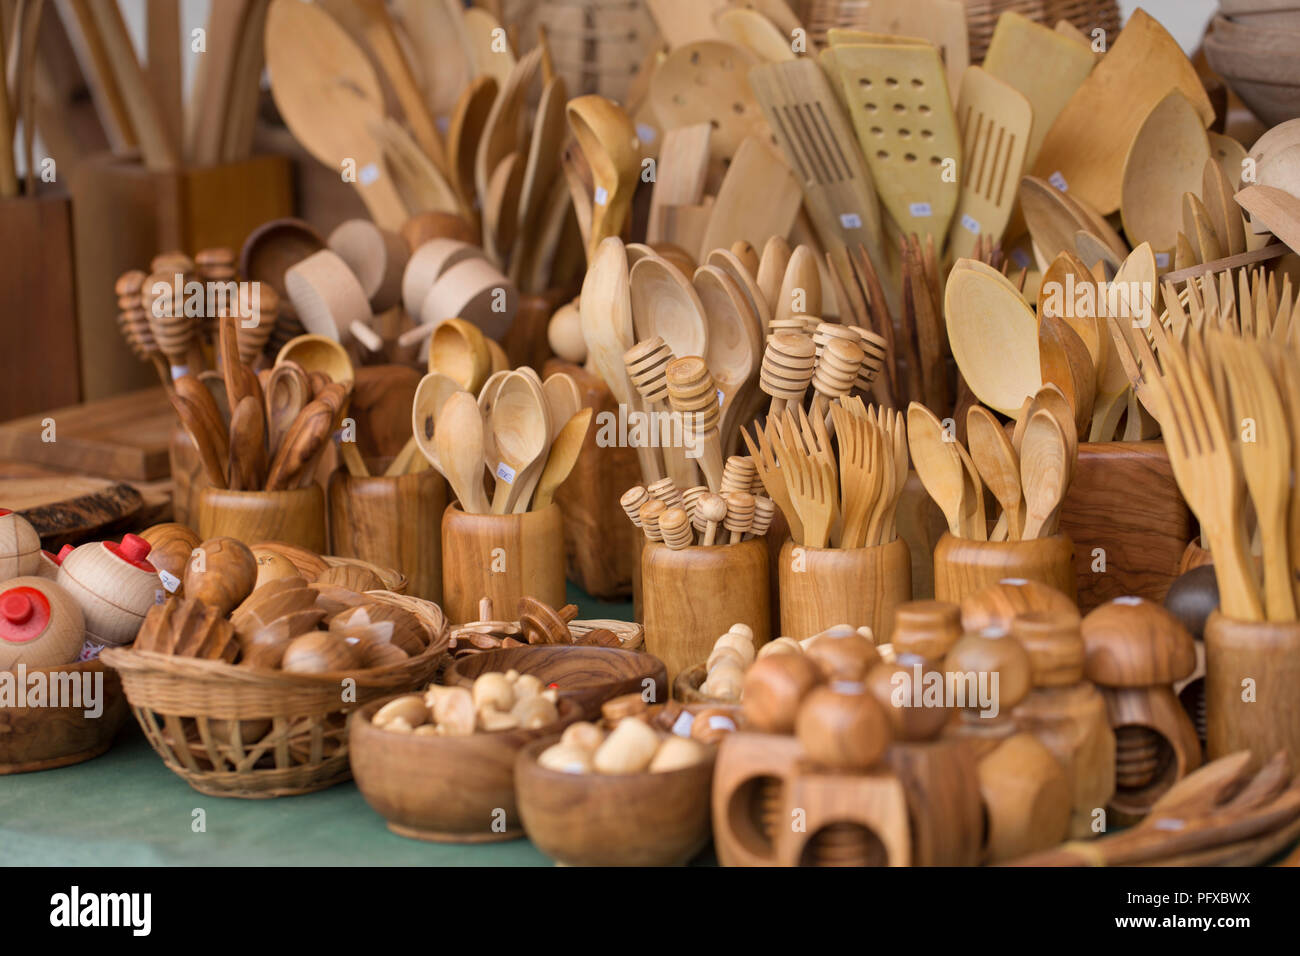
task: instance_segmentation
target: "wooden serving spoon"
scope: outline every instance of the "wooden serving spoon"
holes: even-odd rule
[[[553,500],[555,492],[571,472],[583,447],[590,422],[594,410],[589,407],[580,410],[561,427],[552,444],[534,496],[533,510],[540,510],[550,505]]]
[[[907,428],[910,455],[914,466],[927,492],[944,513],[951,534],[956,537],[964,537],[963,517],[965,508],[964,497],[967,480],[962,462],[955,448],[956,442],[948,436],[936,415],[921,403],[913,402],[908,407]]]
[[[967,415],[967,433],[970,455],[984,482],[990,489],[1002,508],[1006,519],[1008,538],[1013,541],[1020,540],[1022,524],[1021,509],[1022,498],[1019,457],[1004,429],[994,416],[985,407],[976,405],[970,408]]]
[[[701,302],[708,325],[708,351],[704,357],[721,394],[719,435],[724,443],[724,454],[729,453],[738,439],[736,428],[738,411],[746,409],[750,387],[756,384],[763,350],[759,329],[750,317],[748,305],[741,290],[727,274],[715,266],[705,265],[695,271],[693,285]]]
[[[545,397],[539,382],[520,371],[507,373],[497,391],[488,424],[496,454],[489,463],[496,479],[496,490],[493,497],[492,510],[496,515],[513,513],[528,490],[530,469],[540,468],[544,462],[550,438],[550,419]],[[537,476],[531,475],[534,485]]]
[[[636,262],[629,273],[629,287],[632,316],[637,338],[643,340],[660,336],[676,356],[705,356],[708,348],[708,332],[704,308],[690,281],[675,268],[657,256],[647,255]]]
[[[1032,414],[1025,429],[1021,449],[1021,480],[1026,502],[1026,514],[1023,536],[1026,540],[1041,537],[1052,521],[1064,497],[1068,484],[1070,472],[1066,439],[1055,416],[1049,412],[1041,411]]]
[[[311,384],[306,372],[294,361],[286,360],[271,369],[265,393],[268,447],[273,456],[279,449],[283,438],[302,409],[311,399]]]
[[[411,450],[410,446],[422,453],[433,467],[444,474],[436,444],[434,440],[441,412],[451,396],[460,391],[465,391],[459,383],[445,375],[431,371],[420,380],[412,404],[412,438],[399,454],[386,474],[403,474],[408,468],[397,469],[399,461],[409,461]]]
[[[484,455],[484,422],[473,396],[466,392],[457,391],[448,398],[438,419],[434,437],[436,456],[441,465],[439,469],[452,487],[463,509],[471,513],[486,514],[492,511],[483,487]]]
[[[589,259],[593,257],[596,249],[605,238],[619,235],[629,210],[632,196],[637,184],[641,158],[636,130],[627,113],[615,103],[601,96],[593,94],[575,98],[566,105],[566,114],[570,127],[591,170],[593,180],[591,225],[586,241]]]

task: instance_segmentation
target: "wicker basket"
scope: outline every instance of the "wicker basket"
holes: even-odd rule
[[[644,0],[542,0],[539,20],[544,24],[556,71],[564,77],[569,97],[595,93],[623,103],[630,87],[647,56],[660,42],[657,28]]]
[[[433,679],[448,648],[448,624],[437,604],[385,591],[370,591],[366,595],[376,601],[393,604],[414,613],[429,633],[429,644],[420,655],[398,664],[351,673],[297,674],[129,649],[106,649],[100,658],[119,673],[129,704],[147,738],[168,767],[198,791],[217,796],[264,798],[302,794],[331,787],[350,778],[345,717],[356,707],[388,694],[421,689]],[[343,700],[342,680],[355,681],[354,699]],[[242,741],[246,733],[256,742]]]
[[[983,60],[998,19],[1003,12],[1015,12],[1050,27],[1062,19],[1067,20],[1087,34],[1100,26],[1112,41],[1121,26],[1117,0],[965,0],[971,63],[978,63]],[[811,0],[807,8],[806,21],[810,37],[817,46],[825,45],[827,31],[832,28],[863,28],[870,22],[866,14],[871,5],[870,0]]]

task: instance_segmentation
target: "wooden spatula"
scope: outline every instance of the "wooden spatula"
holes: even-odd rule
[[[1182,197],[1189,192],[1197,192],[1202,184],[1205,164],[1210,158],[1209,144],[1201,118],[1191,102],[1179,90],[1173,90],[1153,107],[1143,121],[1128,151],[1123,168],[1121,206],[1125,232],[1132,243],[1149,242],[1157,252],[1173,250],[1182,222]]]
[[[759,248],[772,236],[787,236],[796,219],[802,199],[800,187],[783,156],[760,137],[750,136],[742,142],[727,170],[717,195],[697,258],[702,262],[712,250],[730,245],[734,240],[745,240]]]
[[[853,10],[853,22],[855,26],[881,34],[920,38],[931,44],[938,50],[945,65],[950,94],[955,97],[962,76],[970,61],[966,9],[961,0],[876,0],[869,4],[863,4]],[[827,32],[831,44],[861,42],[848,36],[856,31],[833,29]]]
[[[1032,168],[1034,174],[1082,197],[1104,215],[1117,211],[1121,202],[1124,161],[1130,144],[1149,111],[1174,88],[1182,91],[1207,127],[1214,120],[1214,112],[1201,81],[1179,45],[1156,20],[1139,8],[1132,14],[1110,50],[1075,93],[1050,128]]]
[[[710,152],[716,162],[729,160],[761,117],[746,72],[758,61],[748,50],[714,39],[675,47],[655,71],[650,83],[649,102],[661,126],[666,129],[703,123],[711,123]]]
[[[1015,206],[1017,188],[1027,155],[1027,146],[1034,115],[1028,100],[1011,86],[977,66],[970,66],[963,76],[957,107],[957,119],[961,132],[963,162],[959,197],[948,238],[948,254],[956,259],[970,257],[980,236],[990,236],[996,241],[1002,237]]]

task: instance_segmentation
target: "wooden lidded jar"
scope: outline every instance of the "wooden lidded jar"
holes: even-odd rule
[[[151,549],[148,542],[134,534],[127,534],[120,544],[109,542],[95,542],[76,548],[63,559],[56,582],[80,605],[85,618],[86,644],[83,657],[96,657],[104,645],[121,646],[133,641],[148,610],[165,599],[165,592],[154,567],[147,559]]]
[[[7,509],[0,509],[0,581],[15,577],[38,574],[41,561],[39,536],[32,526],[24,517]]]
[[[78,659],[85,637],[84,617],[80,607],[64,589],[45,577],[25,576],[12,579],[0,586],[0,670],[12,669],[21,663],[29,667],[44,667],[72,663]]]
[[[1101,688],[1116,737],[1116,792],[1109,805],[1120,823],[1133,823],[1147,814],[1153,804],[1169,787],[1202,764],[1201,749],[1193,724],[1174,693],[1172,684],[1193,672],[1196,659],[1193,637],[1172,614],[1156,603],[1137,597],[1120,597],[1098,607],[1082,620],[1082,636],[1086,647],[1085,675]]]
[[[1013,712],[1020,726],[1037,737],[1056,757],[1065,771],[1072,802],[1070,837],[1077,839],[1093,836],[1093,812],[1107,805],[1115,791],[1115,736],[1110,726],[1105,698],[1091,682],[1084,679],[1085,649],[1077,616],[1033,612],[1017,616],[1010,632],[1028,651],[1034,688]]]

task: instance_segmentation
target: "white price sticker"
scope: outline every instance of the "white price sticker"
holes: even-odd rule
[[[603,187],[598,186],[595,190],[593,198],[594,205],[603,206],[608,202],[608,195],[607,190]]]
[[[978,221],[968,214],[963,214],[961,218],[961,224],[970,234],[978,236],[981,232],[981,226]]]
[[[658,134],[655,128],[643,123],[636,124],[636,131],[638,139],[641,143],[650,143],[657,139]]]
[[[363,185],[368,185],[372,184],[378,180],[380,176],[380,170],[376,163],[369,163],[362,167],[358,172],[358,181]]]
[[[839,215],[839,220],[842,228],[849,229],[858,229],[862,227],[862,221],[860,216],[855,213],[845,213]]]
[[[694,715],[688,711],[683,711],[675,722],[672,728],[672,734],[683,737],[690,737],[694,719]]]
[[[167,592],[171,593],[175,593],[181,584],[181,580],[166,570],[160,569],[157,574]]]
[[[516,478],[516,472],[503,462],[498,464],[495,473],[496,477],[504,481],[509,484],[513,484]]]
[[[1031,259],[1028,253],[1023,249],[1014,249],[1011,254],[1013,260],[1020,268],[1028,268],[1031,264]]]
[[[1166,251],[1161,253],[1156,253],[1155,258],[1158,268],[1163,270],[1168,268],[1170,264],[1170,255]]]
[[[1059,191],[1064,192],[1068,191],[1068,184],[1061,172],[1055,171],[1049,178],[1049,183]]]
[[[932,210],[931,205],[927,202],[917,202],[909,204],[909,214],[915,218],[923,218],[932,216]]]

